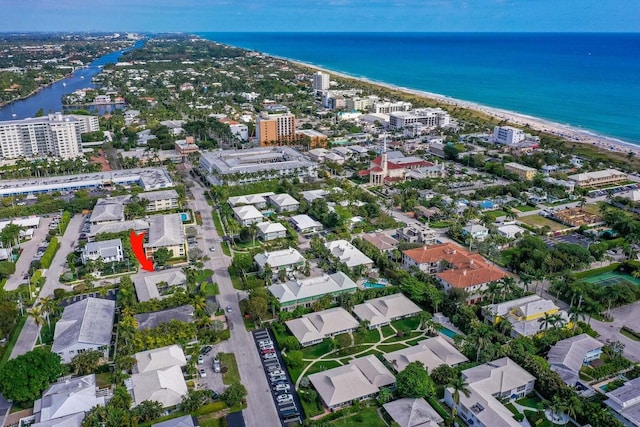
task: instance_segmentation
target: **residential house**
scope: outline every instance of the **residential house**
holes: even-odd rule
[[[511,336],[515,338],[522,336],[532,336],[541,333],[546,327],[550,327],[555,325],[545,325],[540,321],[547,316],[557,314],[565,326],[570,326],[569,317],[566,311],[562,310],[553,302],[536,295],[533,295],[497,304],[490,304],[482,308],[483,315],[486,320],[495,324],[504,321],[508,321],[512,327]]]
[[[95,407],[105,405],[111,393],[98,393],[95,374],[70,379],[67,377],[51,385],[47,390],[43,392],[42,397],[34,402],[33,415],[21,420],[21,425],[28,425],[38,427],[51,427],[55,426],[74,427],[81,427],[85,414]]]
[[[281,269],[289,270],[293,270],[304,266],[306,262],[305,258],[294,248],[287,248],[289,249],[278,250],[276,251],[259,253],[254,256],[254,260],[258,266],[261,272],[264,271],[265,265],[269,265],[275,273],[276,272]]]
[[[466,237],[468,236],[477,241],[484,241],[488,237],[489,233],[488,229],[482,225],[478,224],[472,224],[462,228],[462,235]]]
[[[179,196],[177,192],[172,189],[157,191],[139,193],[137,197],[142,200],[146,200],[149,202],[146,208],[147,212],[157,212],[175,209],[179,208],[178,200]]]
[[[324,274],[320,276],[286,281],[285,283],[277,283],[270,286],[269,290],[274,297],[279,301],[281,311],[293,311],[297,306],[311,307],[315,301],[319,300],[328,295],[334,301],[340,294],[353,293],[357,290],[357,285],[345,273],[339,272],[330,275]]]
[[[632,380],[628,381],[621,387],[606,393],[608,399],[604,402],[622,418],[627,426],[640,426],[640,377],[639,377]]]
[[[320,189],[318,190],[314,190],[302,191],[301,194],[304,200],[309,204],[311,204],[314,200],[322,198],[324,198],[331,193],[325,190]]]
[[[397,293],[365,301],[364,303],[353,306],[353,312],[360,321],[367,321],[369,324],[369,329],[385,326],[396,320],[414,316],[422,312],[422,309],[401,293]]]
[[[189,304],[154,312],[144,313],[133,315],[138,325],[137,329],[139,330],[152,329],[157,327],[164,323],[168,323],[174,320],[186,323],[194,322],[196,318],[194,314],[195,310],[193,306]]]
[[[233,208],[234,215],[240,224],[240,225],[244,227],[249,226],[254,223],[258,223],[264,221],[264,216],[255,206],[251,205],[244,205],[237,207]]]
[[[82,250],[81,257],[82,263],[85,264],[90,261],[95,261],[100,259],[105,263],[124,261],[124,256],[123,245],[121,239],[113,239],[111,240],[90,242],[86,244]]]
[[[570,338],[559,341],[549,349],[547,357],[551,370],[557,372],[566,384],[573,387],[578,382],[580,369],[591,362],[599,359],[602,352],[603,344],[599,341],[586,334],[581,334]]]
[[[309,216],[305,214],[291,216],[289,219],[291,223],[295,228],[297,230],[302,233],[315,233],[320,231],[323,229],[323,225]]]
[[[186,276],[179,268],[149,273],[138,274],[134,282],[138,301],[142,302],[154,299],[162,299],[171,295],[174,287],[183,287],[186,283]]]
[[[325,243],[325,246],[331,253],[335,257],[342,263],[346,264],[350,268],[362,266],[366,269],[371,269],[373,266],[373,261],[350,243],[345,240],[336,240]]]
[[[390,366],[398,372],[404,370],[409,363],[418,361],[422,363],[429,372],[442,365],[446,365],[454,367],[469,360],[458,351],[455,347],[440,336],[436,336],[419,342],[414,346],[383,354],[383,356]]]
[[[427,245],[432,245],[436,243],[436,238],[437,234],[435,230],[432,229],[425,225],[419,224],[412,224],[397,230],[398,240],[407,242],[412,243],[421,243]]]
[[[133,369],[130,381],[130,387],[135,407],[146,401],[156,401],[161,403],[164,409],[177,406],[188,392],[181,367],[186,366],[187,362],[182,349],[176,345],[169,346],[141,352],[135,354],[136,364]]]
[[[161,248],[167,248],[174,258],[183,257],[187,255],[185,232],[183,227],[181,215],[179,213],[166,215],[156,215],[151,217],[149,231],[147,235],[147,241],[144,245],[147,258],[151,258],[156,251]]]
[[[246,205],[252,205],[259,209],[264,209],[267,205],[267,198],[275,194],[276,193],[270,192],[266,192],[268,193],[263,193],[246,195],[231,197],[228,200],[229,205],[232,207],[236,207]]]
[[[287,236],[287,229],[281,223],[277,222],[262,222],[257,224],[258,232],[258,237],[264,241],[269,241],[280,238],[283,238]]]
[[[440,244],[413,249],[403,251],[403,264],[406,269],[417,268],[421,271],[434,275],[446,291],[453,288],[462,289],[468,293],[467,300],[471,304],[482,299],[482,294],[488,284],[502,279],[508,276],[505,272],[499,269],[488,262],[480,255],[472,254],[456,244],[448,243]]]
[[[383,387],[392,387],[395,383],[395,376],[373,355],[369,355],[351,361],[346,365],[309,375],[309,380],[318,393],[325,406],[332,411],[348,405],[355,401],[361,401],[375,397]]]
[[[505,407],[501,402],[510,402],[528,395],[534,390],[535,377],[522,368],[509,358],[506,357],[462,371],[462,375],[468,385],[469,395],[460,392],[460,399],[457,408],[458,415],[470,426],[477,427],[521,427],[521,423],[515,420],[512,412]],[[444,400],[447,405],[451,407],[455,404],[453,398],[453,392],[452,388],[446,388]]]
[[[75,355],[90,351],[101,351],[104,357],[108,358],[110,344],[111,344],[113,325],[115,313],[115,301],[90,297],[66,306],[60,319],[55,326],[53,345],[51,351],[59,355],[64,363],[70,363]]]
[[[438,427],[444,420],[432,406],[423,398],[403,398],[383,404],[383,407],[386,412],[399,427]]]
[[[150,427],[199,427],[199,423],[196,417],[191,415],[185,415],[180,417],[174,418],[154,424]],[[232,425],[231,423],[226,425]]]
[[[294,198],[288,194],[278,194],[269,196],[269,203],[278,213],[289,212],[297,211],[299,207],[300,203]]]
[[[285,322],[288,328],[300,343],[304,347],[318,343],[327,338],[356,330],[359,325],[358,321],[344,309],[340,307],[329,309],[304,315],[300,318]]]
[[[119,222],[125,220],[124,209],[125,204],[131,199],[131,196],[126,195],[124,196],[110,197],[98,199],[91,214],[90,221],[92,225],[98,225],[108,223]]]
[[[498,227],[496,230],[498,234],[510,239],[514,239],[520,236],[524,236],[527,230],[521,227],[514,224],[509,224]]]
[[[393,251],[398,248],[399,241],[392,237],[388,235],[381,232],[375,232],[373,233],[367,233],[362,235],[361,238],[366,241],[373,245],[377,249],[391,258]]]

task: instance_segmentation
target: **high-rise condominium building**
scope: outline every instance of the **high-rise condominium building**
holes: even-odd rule
[[[64,115],[57,113],[43,117],[0,122],[0,158],[9,159],[22,157],[53,156],[63,158],[73,158],[82,155],[81,138],[82,133],[100,130],[97,117],[77,115]]]
[[[330,75],[325,73],[320,72],[316,72],[313,76],[313,80],[312,87],[314,91],[324,91],[330,89]]]
[[[295,129],[295,115],[287,111],[283,112],[273,113],[264,112],[258,117],[256,129],[256,136],[261,146],[277,145],[294,141],[296,136]]]

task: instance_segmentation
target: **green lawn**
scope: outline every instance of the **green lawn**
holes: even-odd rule
[[[391,323],[398,331],[406,332],[404,333],[409,332],[415,330],[419,326],[420,322],[419,316],[415,316],[409,318],[398,320]]]
[[[495,221],[498,217],[506,216],[507,214],[504,210],[501,209],[495,210],[484,212],[481,214],[489,217],[493,220]]]
[[[4,348],[4,352],[0,361],[0,365],[4,364],[8,360],[22,329],[27,318],[27,316],[19,317],[15,327],[11,334],[10,338]]]
[[[390,326],[383,326],[381,329],[382,333],[385,338],[391,336],[396,334]]]
[[[330,342],[327,338],[324,341],[316,345],[304,348],[301,350],[303,354],[303,358],[309,359],[313,359],[317,358],[330,351]]]
[[[229,385],[235,382],[241,382],[235,357],[235,355],[230,353],[219,353],[218,356],[220,360],[222,365],[227,367],[227,372],[222,374],[223,378],[223,382],[225,385]]]
[[[377,346],[377,349],[381,350],[382,352],[387,353],[403,349],[408,348],[406,345],[402,344],[382,344]]]
[[[304,390],[300,390],[298,393],[304,412],[307,418],[309,418],[321,414],[324,410],[323,406],[319,398],[317,398],[311,402],[303,398]]]
[[[521,212],[527,212],[532,211],[538,209],[529,205],[517,205],[519,206],[515,206],[514,208]]]
[[[380,334],[377,329],[370,330],[368,329],[363,333],[361,334],[357,332],[355,334],[359,335],[363,339],[359,342],[364,343],[375,343],[379,341],[380,339]]]
[[[215,228],[218,235],[220,237],[224,236],[225,234],[223,230],[219,215],[217,211],[218,210],[212,210],[212,215]]]
[[[386,424],[378,415],[376,408],[366,408],[357,413],[331,422],[332,427],[359,427],[363,426],[372,427],[386,427]]]
[[[213,296],[218,294],[219,292],[218,285],[215,283],[211,283],[207,282],[203,287],[204,295],[207,296]]]
[[[419,332],[411,332],[407,333],[404,333],[403,337],[395,336],[389,338],[384,342],[386,343],[394,343],[400,341],[408,340],[408,339],[420,336],[423,333]]]
[[[520,404],[520,405],[538,409],[544,409],[543,405],[542,400],[538,397],[534,395],[526,397],[525,397],[516,401],[516,403]]]
[[[102,388],[110,386],[113,382],[111,373],[107,372],[103,372],[103,373],[96,374],[96,385],[100,388]]]

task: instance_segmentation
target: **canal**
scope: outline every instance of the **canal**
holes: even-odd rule
[[[146,40],[140,40],[135,43],[133,47],[110,53],[98,58],[89,64],[87,68],[81,68],[77,70],[70,76],[58,81],[47,87],[42,89],[33,95],[25,99],[17,101],[7,105],[0,109],[0,120],[16,120],[30,117],[34,117],[38,110],[42,108],[45,113],[62,111],[62,97],[79,89],[98,87],[91,82],[92,78],[102,70],[102,66],[111,63],[116,63],[123,54],[127,51],[141,47]],[[102,108],[110,108],[108,107],[98,106]],[[98,112],[101,112],[99,107]]]

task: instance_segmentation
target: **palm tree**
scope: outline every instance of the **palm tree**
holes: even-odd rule
[[[495,297],[499,295],[501,291],[501,287],[499,282],[492,282],[487,285],[485,290],[483,292],[484,295],[490,297],[491,299],[491,304],[494,304],[495,298]]]
[[[459,371],[456,376],[451,379],[447,385],[447,388],[452,388],[452,396],[453,404],[451,408],[451,417],[453,422],[457,415],[457,408],[460,401],[460,395],[463,394],[467,397],[471,396],[470,395],[470,390],[468,389],[468,385],[465,379]]]
[[[28,313],[32,318],[33,316],[34,321],[38,327],[38,336],[40,344],[42,344],[41,332],[41,328],[44,323],[44,318],[40,307],[34,307],[28,311]]]
[[[54,313],[57,307],[56,303],[51,296],[45,296],[40,301],[40,309],[47,319],[48,327],[51,328],[50,321],[50,315]]]
[[[586,316],[586,310],[583,308],[579,306],[574,306],[576,307],[571,307],[569,311],[569,318],[572,323],[572,330],[575,330],[575,328],[580,320],[584,320]]]
[[[539,318],[538,321],[540,324],[540,328],[538,329],[544,329],[545,331],[550,328],[554,327],[557,321],[556,315],[554,314],[545,313],[543,317]]]

